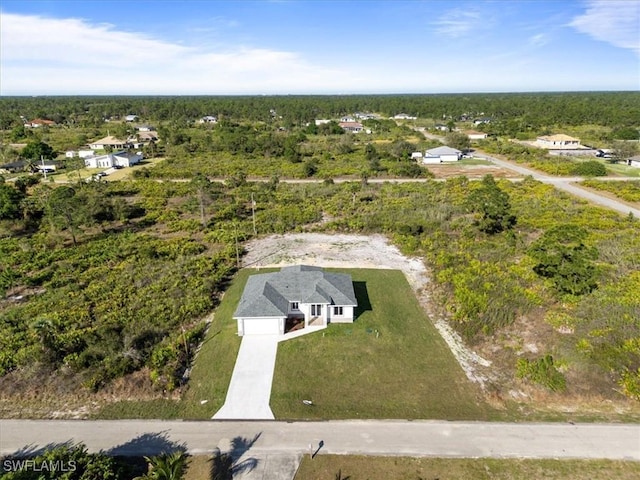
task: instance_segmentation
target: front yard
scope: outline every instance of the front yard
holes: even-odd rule
[[[455,420],[466,419],[486,419],[490,410],[480,399],[480,392],[468,380],[445,343],[423,311],[402,272],[395,270],[357,269],[339,270],[352,275],[359,304],[357,320],[352,324],[332,324],[326,330],[284,342],[279,345],[271,397],[271,407],[277,419],[433,418]],[[312,400],[313,406],[305,405],[301,400]]]

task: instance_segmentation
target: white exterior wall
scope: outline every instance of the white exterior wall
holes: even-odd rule
[[[78,152],[78,156],[81,158],[86,158],[94,155],[94,151],[92,150],[79,150]]]
[[[425,164],[439,164],[442,162],[441,161],[440,157],[430,157],[426,156],[422,158],[422,163]]]
[[[268,334],[275,335],[284,334],[285,319],[281,317],[257,317],[253,318],[241,318],[237,319],[238,331],[238,336]]]
[[[328,307],[330,311],[329,318],[330,323],[353,323],[354,317],[354,307],[350,306],[342,306],[343,311],[343,315],[341,316],[334,314],[334,304]]]
[[[460,159],[459,158],[457,154],[455,155],[442,155],[440,156],[440,160],[443,162],[456,162]]]

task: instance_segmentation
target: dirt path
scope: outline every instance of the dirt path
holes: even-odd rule
[[[332,268],[372,268],[401,270],[415,292],[419,301],[448,345],[469,379],[484,386],[486,379],[479,371],[479,367],[490,367],[490,362],[482,358],[465,346],[460,338],[443,319],[434,317],[434,310],[427,288],[430,281],[426,267],[420,259],[406,257],[382,235],[365,236],[361,235],[306,233],[299,234],[275,235],[250,241],[246,246],[248,252],[244,259],[244,266],[256,268],[265,267],[277,267],[301,263]]]

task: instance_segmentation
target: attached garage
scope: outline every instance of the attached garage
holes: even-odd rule
[[[256,317],[252,318],[238,318],[238,335],[242,336],[245,335],[258,335],[262,334],[267,335],[277,335],[284,334],[285,318],[279,317]]]

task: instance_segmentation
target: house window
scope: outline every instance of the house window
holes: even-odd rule
[[[297,302],[291,302],[290,305],[290,311],[299,310],[299,303]]]
[[[338,316],[342,316],[343,314],[343,307],[339,306],[335,306],[337,307],[334,307],[334,315]]]
[[[311,315],[314,316],[320,316],[322,311],[322,305],[311,304]]]

